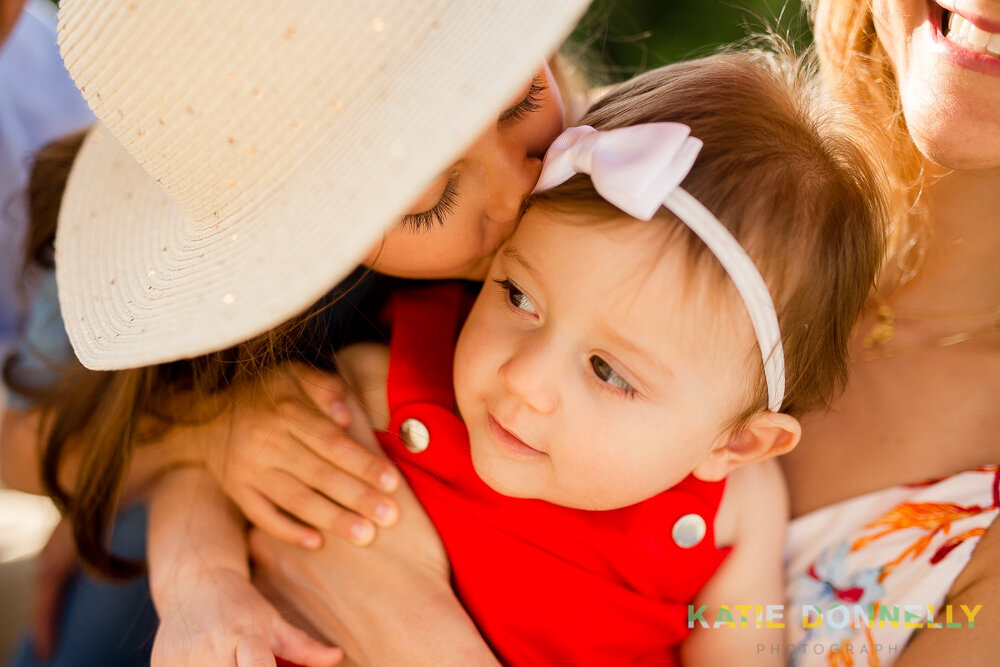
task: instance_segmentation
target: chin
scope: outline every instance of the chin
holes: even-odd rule
[[[981,172],[991,170],[997,170],[1000,174],[1000,157],[993,158],[982,155],[982,151],[963,147],[948,146],[946,142],[934,143],[917,144],[918,149],[927,160],[942,168],[958,172]]]
[[[964,171],[989,169],[1000,166],[1000,117],[996,112],[1000,107],[1000,56],[975,52],[966,45],[958,45],[943,36],[941,24],[943,9],[935,3],[928,3],[930,14],[928,20],[914,31],[902,71],[897,74],[903,110],[907,127],[914,143],[924,157],[941,167]]]
[[[902,105],[908,131],[916,147],[925,158],[942,167],[959,170],[981,170],[1000,166],[1000,117],[994,111],[1000,107],[1000,85],[996,90],[976,86],[972,81],[949,78],[946,71],[937,71],[920,82],[910,80],[902,90]],[[965,78],[985,78],[969,75]]]
[[[504,496],[516,498],[531,498],[536,497],[528,493],[519,484],[512,484],[510,479],[511,475],[509,470],[506,475],[502,470],[496,469],[503,467],[502,463],[493,457],[476,455],[476,447],[472,448],[472,458],[473,466],[477,475],[485,484],[498,493]]]
[[[927,123],[923,123],[919,116],[909,123],[910,133],[916,147],[927,160],[943,168],[958,171],[982,171],[1000,168],[1000,122],[963,118],[957,115],[944,123],[941,118],[929,118]]]

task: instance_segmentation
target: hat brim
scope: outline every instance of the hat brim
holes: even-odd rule
[[[410,34],[399,34],[398,58],[383,55],[393,26],[388,2],[370,2],[373,19],[345,27],[322,12],[293,26],[269,26],[261,16],[245,16],[238,29],[254,51],[220,52],[204,62],[213,72],[192,71],[186,80],[175,73],[196,43],[211,49],[211,36],[233,23],[232,11],[214,10],[215,3],[197,3],[200,22],[179,38],[168,31],[171,19],[134,16],[118,2],[107,4],[106,16],[90,15],[87,3],[68,2],[61,9],[61,38],[66,63],[103,124],[94,128],[74,164],[61,209],[57,243],[57,279],[65,324],[76,355],[88,369],[109,370],[161,363],[223,349],[265,331],[301,312],[347,275],[432,179],[454,162],[566,34],[587,4],[584,0],[436,2],[427,17],[407,17]],[[348,72],[335,71],[318,81],[315,64],[278,76],[258,73],[271,62],[265,41],[293,38],[302,53],[315,52],[334,28],[355,42]],[[201,104],[198,90],[212,90],[213,105]],[[188,3],[151,3],[174,13]],[[232,60],[234,75],[215,65]],[[274,13],[274,3],[251,3]],[[239,110],[239,118],[226,117],[226,108]],[[146,58],[142,68],[129,64]]]
[[[74,350],[87,368],[105,370],[143,366],[198,355],[229,347],[287,320],[313,303],[349,272],[382,232],[377,211],[347,210],[341,215],[316,215],[314,193],[305,198],[292,187],[283,188],[279,201],[206,225],[195,220],[151,178],[104,126],[97,124],[89,134],[73,167],[65,194],[56,247],[56,267],[62,313]]]

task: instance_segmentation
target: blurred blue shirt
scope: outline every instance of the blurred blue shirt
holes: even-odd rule
[[[38,149],[58,137],[83,129],[94,121],[91,112],[63,66],[56,41],[55,7],[44,0],[28,0],[16,25],[0,49],[0,359],[5,357],[17,339],[24,320],[30,289],[22,284],[21,273],[24,235],[27,227],[27,212],[24,194],[30,172],[31,157]]]
[[[40,389],[50,388],[58,383],[74,356],[65,328],[59,305],[54,271],[47,271],[42,276],[28,313],[23,334],[14,348],[15,352],[10,370],[19,381]],[[7,387],[6,407],[21,411],[28,411],[34,406],[33,401]]]

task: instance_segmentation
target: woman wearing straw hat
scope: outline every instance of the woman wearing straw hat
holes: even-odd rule
[[[353,3],[248,2],[207,4],[75,0],[62,3],[60,41],[65,63],[101,122],[87,137],[74,165],[62,204],[57,241],[57,275],[63,319],[75,352],[88,369],[111,370],[165,362],[218,350],[260,333],[306,308],[365,258],[374,268],[410,277],[478,277],[511,224],[522,195],[532,187],[540,165],[539,157],[563,124],[548,68],[537,69],[585,8],[585,0],[379,2]]]
[[[329,7],[276,2],[240,3],[237,14],[226,3],[199,8],[197,25],[188,25],[191,9],[173,5],[76,0],[61,7],[60,40],[66,64],[100,121],[84,142],[68,180],[59,216],[56,273],[63,319],[76,356],[90,370],[112,370],[161,363],[222,349],[268,330],[307,308],[364,260],[378,271],[410,278],[479,278],[513,221],[522,197],[535,183],[545,148],[563,127],[557,87],[548,66],[537,69],[587,5],[584,0],[557,0],[520,6],[446,0],[416,6],[401,0]],[[183,40],[173,34],[171,26],[184,26]]]

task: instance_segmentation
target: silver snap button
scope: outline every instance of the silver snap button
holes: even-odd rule
[[[429,430],[422,422],[414,418],[408,418],[401,423],[401,437],[407,450],[413,453],[419,453],[425,451],[429,445],[430,439]]]
[[[675,523],[672,530],[672,538],[677,545],[682,548],[692,548],[701,542],[705,537],[707,530],[706,522],[700,515],[692,513],[680,517]]]

